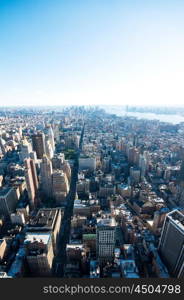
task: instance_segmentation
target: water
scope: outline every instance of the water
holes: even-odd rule
[[[132,112],[120,111],[116,111],[118,112],[113,112],[117,114],[115,115],[122,116],[128,116],[137,117],[139,119],[157,120],[158,120],[162,122],[166,122],[174,124],[178,124],[182,122],[184,122],[184,116],[176,115],[177,114],[169,115],[160,114],[148,113]]]

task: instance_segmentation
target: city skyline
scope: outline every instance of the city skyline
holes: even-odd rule
[[[140,119],[129,116],[118,116],[97,107],[87,108],[74,106],[63,110],[21,109],[5,109],[1,112],[0,137],[0,278],[27,278],[34,277],[83,278],[87,279],[100,278],[143,278],[164,279],[175,278],[182,279],[184,275],[183,257],[184,253],[184,122],[174,124],[157,120]],[[181,289],[172,287],[174,292],[179,293]]]
[[[0,1],[0,66],[0,106],[16,106],[85,105],[101,105],[105,104],[130,105],[140,105],[173,106],[181,106],[183,99],[182,79],[184,71],[183,52],[184,48],[183,19],[184,3],[180,1],[155,1],[151,3],[134,0],[130,2],[116,0],[112,1],[55,1],[24,1],[20,0],[14,1]]]

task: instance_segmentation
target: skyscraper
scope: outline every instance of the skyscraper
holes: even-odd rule
[[[64,155],[63,153],[58,153],[60,154],[55,154],[53,158],[52,159],[52,163],[53,169],[57,169],[61,170],[65,173],[66,173],[68,181],[70,182],[71,178],[71,169],[69,163],[65,160]]]
[[[53,148],[50,140],[48,136],[46,136],[45,143],[45,148],[46,154],[49,159],[52,159],[54,154]]]
[[[42,161],[40,165],[41,179],[41,186],[42,190],[45,195],[45,196],[50,197],[52,196],[52,166],[51,162],[46,155],[44,155]]]
[[[0,215],[7,216],[9,216],[10,218],[11,213],[15,211],[16,206],[18,199],[17,195],[14,188],[10,187],[6,188],[4,188],[0,190]]]
[[[184,216],[180,211],[176,210],[175,210],[166,215],[166,216],[160,239],[159,246],[159,251],[163,260],[163,261],[171,274],[175,277],[179,278],[184,277]]]
[[[37,157],[38,159],[42,159],[42,158],[45,153],[45,137],[44,133],[40,132],[39,132],[36,134],[32,135],[32,140],[33,150],[36,151]]]
[[[181,152],[182,161],[179,173],[177,179],[177,190],[175,202],[176,202],[178,206],[184,206],[184,153],[183,153],[184,151],[182,147]]]
[[[100,264],[101,263],[109,261],[112,261],[114,257],[115,237],[115,233],[116,223],[114,219],[115,218],[107,218],[105,219],[101,219],[97,224],[97,243],[96,245],[97,249],[97,253]]]
[[[36,171],[35,162],[31,159],[25,159],[24,164],[25,162],[25,173],[26,183],[27,187],[28,195],[30,202],[31,206],[34,207],[35,205],[35,201],[36,193],[38,189],[38,180]]]
[[[26,140],[28,139],[24,139],[22,142],[21,146],[20,159],[23,163],[24,159],[26,159],[30,157],[30,153],[32,150],[31,144]]]
[[[55,199],[58,204],[63,204],[65,203],[65,199],[69,191],[69,185],[68,180],[66,175],[63,171],[57,170],[55,170],[52,175],[52,181],[53,191],[53,195]]]
[[[29,232],[26,236],[25,244],[26,254],[26,259],[29,266],[30,272],[35,276],[41,276],[43,277],[52,275],[52,264],[54,256],[52,242],[52,238],[51,233],[37,232]]]
[[[55,146],[54,135],[53,130],[51,126],[49,126],[48,131],[48,135],[53,151],[54,153],[55,150]]]

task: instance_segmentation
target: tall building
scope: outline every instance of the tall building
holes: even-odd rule
[[[166,216],[159,243],[159,251],[164,262],[168,270],[172,275],[173,276],[179,278],[184,277],[184,216],[180,211],[176,210],[175,210],[166,215]]]
[[[55,254],[57,253],[57,246],[62,217],[63,216],[63,212],[58,208],[52,208],[54,209],[49,208],[45,208],[39,210],[36,216],[33,216],[30,220],[28,225],[27,226],[27,232],[34,232],[34,233],[38,232],[47,233],[51,233],[53,249]]]
[[[181,157],[182,161],[179,173],[177,179],[178,184],[182,187],[184,187],[184,150],[182,147],[181,149]]]
[[[37,156],[35,151],[31,151],[30,154],[30,158],[34,160],[36,164],[37,160]]]
[[[65,144],[66,148],[68,148],[77,149],[79,146],[80,136],[76,135],[67,135],[66,137],[65,135],[64,141],[65,139]]]
[[[40,132],[39,132],[36,134],[32,135],[32,142],[33,150],[36,152],[37,156],[38,159],[42,159],[42,158],[45,153],[45,137],[44,133]]]
[[[35,205],[35,199],[38,188],[38,181],[35,164],[34,160],[30,159],[25,159],[24,164],[25,162],[25,172],[26,184],[28,193],[29,201],[30,199],[30,204],[33,208]]]
[[[52,275],[52,264],[54,256],[53,250],[51,233],[33,232],[31,232],[26,235],[25,245],[26,253],[26,258],[31,274],[35,276],[48,277]]]
[[[51,197],[52,195],[52,175],[53,171],[52,170],[52,166],[51,161],[46,157],[48,156],[44,155],[42,161],[40,165],[41,183],[41,188],[46,197]]]
[[[71,169],[69,163],[65,160],[64,153],[58,153],[60,154],[55,154],[53,158],[52,159],[52,163],[53,169],[57,169],[61,170],[65,173],[66,173],[68,181],[70,182],[71,178]]]
[[[45,143],[45,151],[48,158],[51,159],[53,158],[54,153],[52,145],[48,136],[46,136]]]
[[[64,153],[58,153],[60,154],[55,154],[52,159],[52,165],[54,169],[60,169],[60,171],[65,160],[65,158]]]
[[[55,199],[58,204],[58,205],[63,204],[65,203],[65,199],[69,191],[69,185],[68,180],[66,175],[63,171],[57,170],[55,170],[52,175],[52,179],[53,195]]]
[[[10,187],[8,187],[0,190],[0,215],[2,215],[6,217],[10,216],[15,210],[18,199],[17,194],[14,188]]]
[[[55,145],[54,136],[53,130],[51,126],[49,126],[48,130],[48,134],[49,140],[51,144],[53,151],[54,153],[55,149]]]
[[[182,156],[182,161],[179,173],[177,179],[177,189],[176,198],[176,202],[178,206],[184,206],[184,159]]]
[[[32,150],[31,142],[30,144],[27,140],[28,139],[25,139],[22,141],[20,155],[20,159],[22,162],[26,159],[30,157],[30,153]]]
[[[58,123],[54,123],[53,126],[54,126],[53,130],[56,141],[59,142],[60,140],[60,124]]]
[[[4,139],[2,138],[0,138],[0,149],[3,155],[4,154],[7,152],[6,143]]]
[[[39,184],[38,183],[38,179],[36,170],[35,161],[32,159],[30,159],[30,164],[33,180],[34,187],[36,192],[38,189]]]
[[[96,248],[99,261],[101,263],[109,261],[112,261],[114,257],[115,239],[115,235],[116,223],[114,218],[107,218],[105,219],[100,219],[100,220],[97,224],[97,240]]]

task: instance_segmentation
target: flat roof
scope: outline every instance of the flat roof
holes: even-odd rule
[[[83,239],[96,239],[96,234],[83,234]]]
[[[51,234],[49,233],[41,233],[43,232],[38,233],[40,232],[32,233],[31,232],[26,235],[26,239],[25,242],[29,242],[28,241],[32,243],[36,240],[38,241],[42,240],[45,245],[48,244],[49,240],[50,240]]]
[[[116,226],[116,223],[114,218],[107,218],[103,219],[100,219],[97,224],[99,226],[113,226],[111,227]]]
[[[79,249],[83,249],[84,248],[83,244],[67,244],[66,247],[67,249],[71,248],[74,249],[78,248]]]
[[[179,227],[183,230],[184,230],[184,214],[182,213],[178,210],[175,210],[171,212],[167,215],[169,218],[170,219]]]
[[[57,215],[58,209],[56,208],[52,209],[40,209],[35,217],[31,218],[31,219],[28,225],[28,230],[35,230],[38,228],[44,230],[44,229],[49,230],[53,228],[55,219]]]

